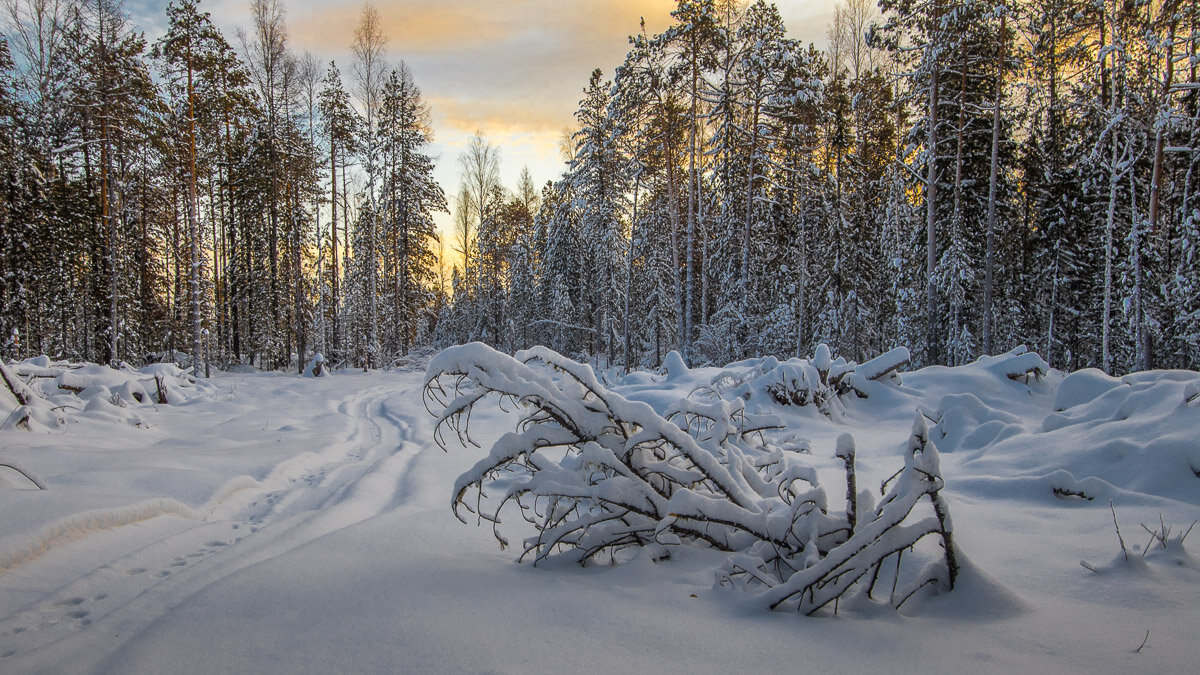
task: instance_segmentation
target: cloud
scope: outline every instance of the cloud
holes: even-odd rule
[[[660,32],[670,24],[675,0],[403,0],[377,4],[391,60],[406,60],[433,109],[438,136],[465,136],[482,128],[498,143],[505,139],[534,144],[557,161],[557,139],[563,128],[573,123],[573,115],[591,70],[599,66],[610,74],[628,50],[626,36],[639,31],[643,15],[650,33]],[[313,51],[323,58],[336,58],[348,74],[349,48],[363,3],[350,0],[328,3],[291,1],[287,6],[290,37],[294,48]],[[533,148],[527,147],[516,151],[527,155]]]
[[[478,13],[469,2],[446,3],[421,0],[378,5],[383,33],[388,37],[389,47],[408,53],[425,53],[452,52],[473,44],[501,42],[512,35],[512,29],[501,12]],[[348,2],[299,8],[292,20],[291,36],[294,42],[303,48],[322,50],[334,45],[347,46],[352,43],[362,7],[361,3]]]
[[[557,133],[564,125],[564,114],[569,123],[574,105],[532,105],[527,101],[506,98],[482,100],[474,97],[456,96],[435,96],[426,97],[432,108],[437,126],[445,129],[468,134],[480,129],[496,134],[521,134],[551,132]]]
[[[376,4],[384,32],[390,39],[390,48],[404,54],[469,52],[504,47],[508,50],[538,50],[539,45],[555,42],[573,46],[599,41],[604,42],[637,31],[640,17],[646,16],[649,30],[660,30],[667,25],[674,0],[402,0]],[[344,0],[340,2],[291,2],[289,19],[293,40],[303,48],[322,49],[332,44],[349,45],[362,8],[361,2]]]

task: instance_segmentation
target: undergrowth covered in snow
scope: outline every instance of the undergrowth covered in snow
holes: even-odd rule
[[[61,427],[71,417],[76,415],[140,426],[145,423],[138,411],[160,405],[179,404],[211,395],[211,385],[194,377],[191,368],[183,369],[171,363],[156,363],[137,369],[123,363],[117,368],[88,363],[52,362],[48,357],[42,356],[8,365],[0,364],[0,429],[15,428],[29,430]]]
[[[541,346],[510,357],[480,343],[449,348],[431,361],[426,376],[426,401],[439,409],[436,440],[444,445],[449,435],[470,446],[470,419],[477,405],[492,398],[519,411],[514,431],[498,438],[485,457],[455,482],[452,507],[461,520],[465,511],[491,523],[502,546],[509,543],[499,529],[503,509],[511,503],[537,533],[523,542],[523,555],[536,563],[554,555],[581,562],[628,560],[630,550],[649,549],[656,559],[668,558],[672,547],[684,545],[710,547],[730,554],[719,574],[725,583],[761,593],[766,605],[813,613],[852,591],[871,597],[881,576],[891,575],[888,601],[898,607],[924,587],[953,588],[957,567],[948,508],[939,491],[943,486],[938,455],[922,416],[917,416],[899,469],[883,483],[877,507],[871,490],[857,491],[854,438],[848,433],[837,440],[836,456],[844,462],[847,502],[844,509],[833,510],[808,453],[812,450],[775,411],[787,406],[813,406],[825,416],[840,416],[840,396],[869,397],[868,388],[907,360],[906,353],[896,352],[867,367],[855,385],[855,364],[832,360],[824,345],[812,361],[763,359],[734,364],[689,395],[657,408],[602,385],[591,369]],[[680,359],[670,358],[665,379],[690,380]],[[916,546],[932,534],[940,545],[933,556]]]

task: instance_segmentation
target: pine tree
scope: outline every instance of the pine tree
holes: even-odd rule
[[[389,251],[392,263],[387,273],[392,282],[391,292],[393,339],[392,349],[399,355],[406,355],[417,337],[418,328],[431,302],[429,291],[433,286],[435,258],[432,245],[437,238],[433,217],[433,213],[447,210],[445,195],[433,177],[434,161],[425,150],[430,141],[429,110],[407,67],[402,63],[391,74],[384,88],[380,124],[381,149],[384,159],[382,182],[382,202],[386,216],[382,237]]]
[[[339,168],[345,182],[348,159],[357,152],[358,132],[361,122],[351,105],[335,63],[331,61],[322,83],[319,107],[323,122],[323,132],[329,148],[330,200],[330,229],[331,299],[328,312],[331,326],[331,345],[333,353],[340,355],[343,347],[339,330],[341,314],[341,284],[342,276],[339,264],[348,252],[343,245],[341,257],[338,252],[338,228],[339,204],[344,215],[348,209],[342,194],[338,189]],[[343,223],[344,232],[348,232],[348,225]]]
[[[575,135],[576,149],[565,179],[571,183],[571,192],[576,202],[580,242],[583,252],[579,288],[574,294],[579,298],[581,315],[590,318],[593,342],[590,352],[598,354],[606,350],[609,363],[615,361],[618,319],[622,311],[625,288],[623,281],[624,255],[627,251],[621,218],[624,207],[627,180],[616,145],[617,131],[611,103],[611,83],[602,81],[603,73],[597,68],[592,73],[576,116],[580,129]]]

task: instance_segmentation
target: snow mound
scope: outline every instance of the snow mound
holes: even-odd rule
[[[1093,368],[1081,370],[1067,375],[1059,386],[1054,399],[1054,410],[1059,411],[1064,411],[1077,406],[1088,403],[1109,391],[1121,385],[1121,380],[1109,376],[1102,371]]]
[[[302,375],[309,378],[327,376],[329,372],[323,353],[317,352],[305,368]]]
[[[909,350],[898,348],[860,365],[841,357],[834,358],[828,345],[820,344],[811,359],[792,358],[781,363],[774,357],[746,360],[725,366],[706,388],[721,397],[741,397],[761,409],[783,406],[799,408],[811,408],[825,417],[837,421],[845,420],[847,400],[866,399],[902,385],[898,370],[910,360]]]
[[[1200,373],[1185,371],[1150,371],[1114,378],[1094,369],[1066,374],[1043,367],[1040,356],[1014,353],[957,368],[932,367],[906,375],[906,387],[917,401],[937,400],[937,405],[926,408],[926,413],[935,423],[931,432],[941,452],[965,452],[972,471],[991,475],[989,495],[1013,498],[1032,494],[1015,484],[1022,483],[1045,499],[1073,501],[1138,501],[1165,499],[1200,505],[1200,409],[1191,398],[1200,387]],[[883,414],[878,408],[858,411],[873,417]],[[982,488],[983,478],[974,483]]]
[[[939,447],[943,452],[952,452],[960,450],[978,450],[1024,432],[1021,419],[1015,415],[987,405],[973,393],[943,395],[939,405],[934,433]]]

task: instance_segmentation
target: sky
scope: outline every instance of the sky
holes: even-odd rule
[[[387,58],[392,63],[406,62],[432,108],[434,135],[433,154],[438,157],[436,177],[449,196],[458,186],[458,156],[477,129],[501,150],[501,178],[506,187],[512,190],[523,167],[528,167],[536,186],[560,177],[563,167],[559,146],[564,129],[569,128],[591,71],[599,66],[609,79],[628,51],[627,36],[637,32],[642,17],[651,35],[669,27],[675,0],[375,0],[389,44]],[[352,60],[349,49],[363,0],[279,0],[285,10],[291,48],[298,53],[309,51],[324,62],[335,59],[345,79],[349,77]],[[833,15],[834,0],[780,0],[776,1],[791,37],[824,46],[826,26]],[[202,0],[201,4],[235,47],[240,47],[235,30],[249,30],[249,0]],[[126,8],[151,41],[164,30],[166,1],[128,0]],[[450,217],[443,214],[438,223],[447,225]]]

